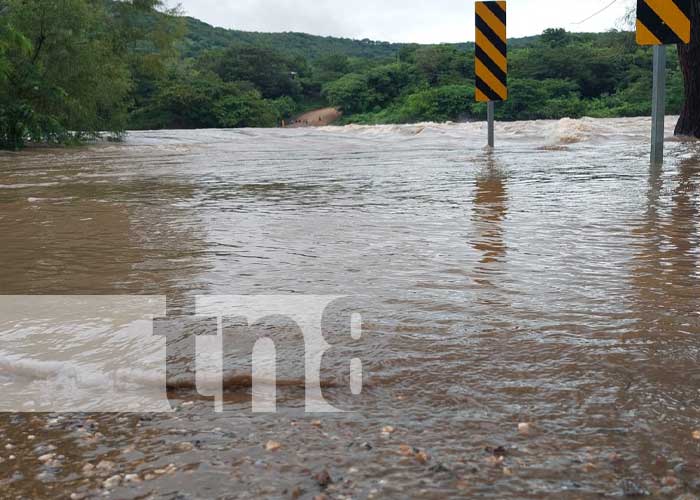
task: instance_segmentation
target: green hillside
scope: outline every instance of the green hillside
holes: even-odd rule
[[[179,45],[184,57],[196,57],[205,50],[226,48],[233,44],[244,44],[284,51],[288,53],[314,60],[328,54],[342,54],[347,56],[367,58],[390,58],[395,56],[403,45],[367,40],[354,40],[345,38],[323,37],[300,33],[287,32],[283,33],[263,33],[240,31],[215,27],[189,16],[185,20],[187,31],[184,39]]]

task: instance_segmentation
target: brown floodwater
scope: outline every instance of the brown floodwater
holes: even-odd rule
[[[496,151],[484,150],[485,130],[479,124],[267,130],[164,131],[131,133],[125,143],[0,154],[0,296],[164,295],[168,314],[178,319],[193,311],[197,295],[340,295],[322,319],[326,337],[348,338],[322,365],[323,396],[347,413],[304,414],[304,358],[294,326],[277,317],[261,327],[286,332],[278,368],[277,414],[254,414],[244,375],[227,385],[224,414],[189,386],[171,387],[172,413],[46,412],[41,406],[59,400],[84,408],[100,379],[92,370],[107,354],[103,338],[122,335],[121,323],[63,324],[37,306],[32,321],[18,321],[12,305],[0,307],[0,409],[21,378],[26,388],[26,412],[0,413],[0,498],[312,498],[323,493],[330,498],[595,498],[642,494],[668,499],[700,492],[700,143],[668,142],[665,167],[648,167],[648,119],[590,120],[498,124]],[[364,388],[360,396],[351,393],[347,371],[351,357],[363,360]],[[362,313],[362,340],[350,339],[350,314]],[[245,374],[231,353],[224,364]],[[175,368],[191,374],[184,359]]]

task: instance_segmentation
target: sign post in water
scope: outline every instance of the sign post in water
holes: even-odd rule
[[[664,142],[664,130],[666,87],[666,44],[690,44],[691,34],[690,12],[691,6],[690,0],[638,0],[637,15],[637,41],[638,45],[654,46],[653,80],[652,119],[651,146],[651,163],[656,165],[663,164]]]
[[[488,136],[488,145],[494,148],[495,140],[494,124],[495,116],[495,102],[506,100],[508,96],[507,79],[507,70],[506,1],[477,1],[475,7],[476,17],[475,72],[475,92],[476,102],[487,102]]]

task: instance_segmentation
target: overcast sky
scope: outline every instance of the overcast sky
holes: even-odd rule
[[[474,15],[473,0],[169,0],[171,5],[179,2],[186,14],[200,19],[212,25],[243,30],[271,32],[294,31],[316,34],[399,42],[428,43],[474,41]],[[611,7],[583,24],[576,24],[608,5],[613,0],[508,0],[508,37],[517,37],[538,34],[548,27],[562,27],[570,31],[603,31],[619,26],[619,22],[631,0],[619,0]]]

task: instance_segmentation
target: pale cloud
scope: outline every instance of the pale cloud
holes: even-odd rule
[[[251,31],[277,32],[294,31],[316,34],[399,42],[427,43],[473,41],[474,37],[473,0],[435,0],[429,1],[407,0],[178,0],[187,15],[195,17],[215,26]],[[619,26],[619,22],[632,0],[619,0],[608,9],[583,24],[576,24],[609,4],[611,0],[508,0],[509,37],[518,37],[537,34],[550,27],[562,27],[571,31],[605,31]]]

